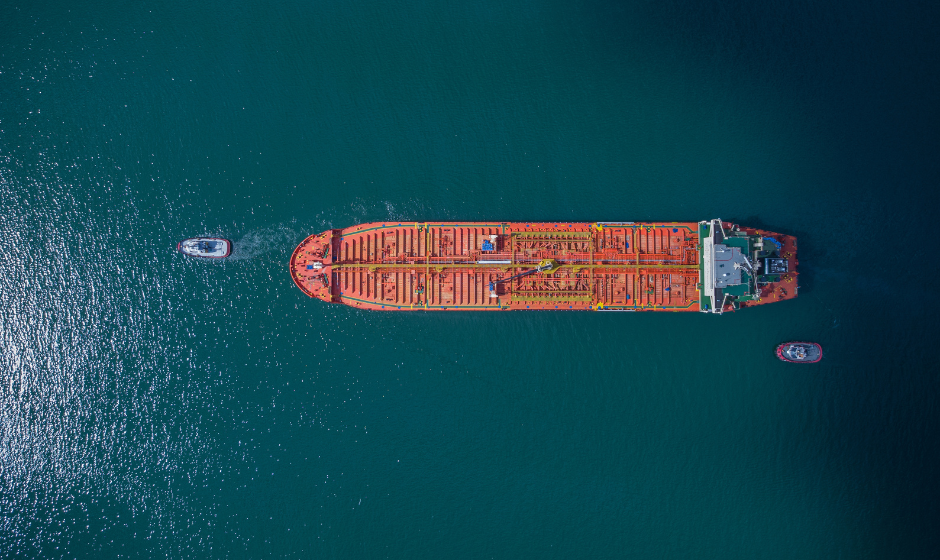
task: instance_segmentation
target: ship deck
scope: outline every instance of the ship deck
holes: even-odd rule
[[[340,230],[332,230],[307,238],[295,251],[291,261],[291,276],[302,290],[313,297],[365,309],[404,310],[510,310],[519,309],[699,311],[699,232],[697,223],[486,223],[478,222],[386,223],[364,224]],[[532,271],[543,261],[553,261],[552,270],[511,278]]]

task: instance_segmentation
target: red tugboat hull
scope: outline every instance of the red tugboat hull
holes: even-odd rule
[[[790,363],[817,363],[822,359],[823,353],[821,346],[819,344],[810,342],[787,342],[779,345],[776,350],[777,357],[781,360]]]

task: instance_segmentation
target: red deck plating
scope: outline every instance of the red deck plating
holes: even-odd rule
[[[365,309],[396,310],[589,310],[696,311],[703,310],[701,292],[703,223],[657,223],[377,222],[328,231],[308,237],[295,249],[290,262],[291,277],[301,290],[312,297]],[[796,297],[795,238],[743,228],[738,235],[772,236],[780,243],[794,272],[758,286],[760,292],[737,303],[741,307]],[[551,260],[550,270],[534,273],[535,267]]]

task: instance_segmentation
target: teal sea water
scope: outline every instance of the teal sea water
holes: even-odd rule
[[[101,559],[642,558],[790,559],[935,558],[940,552],[937,469],[940,431],[936,227],[940,180],[938,7],[935,2],[652,2],[420,2],[4,2],[0,14],[0,557]],[[728,315],[597,313],[370,313],[311,300],[294,287],[286,271],[291,249],[308,234],[374,220],[698,220],[716,217],[800,236],[802,289],[798,300]],[[222,263],[190,260],[174,251],[180,238],[209,234],[234,239],[235,255]],[[774,345],[793,338],[820,341],[827,352],[818,367],[788,366],[773,358]]]

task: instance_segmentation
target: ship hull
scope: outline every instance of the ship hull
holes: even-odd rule
[[[767,232],[757,232],[715,220],[697,223],[451,222],[379,222],[326,231],[306,238],[294,251],[290,263],[291,278],[305,294],[326,301],[369,310],[488,311],[531,310],[656,311],[698,311],[721,312],[796,296],[795,238]],[[716,278],[730,249],[724,245],[737,245],[753,259],[735,257],[751,264],[760,257],[758,239],[773,237],[780,247],[768,243],[782,260],[785,248],[792,250],[787,258],[790,273],[759,285],[756,275],[740,274],[750,281],[750,296],[740,296],[741,287]],[[731,243],[718,235],[719,231],[740,239]]]

